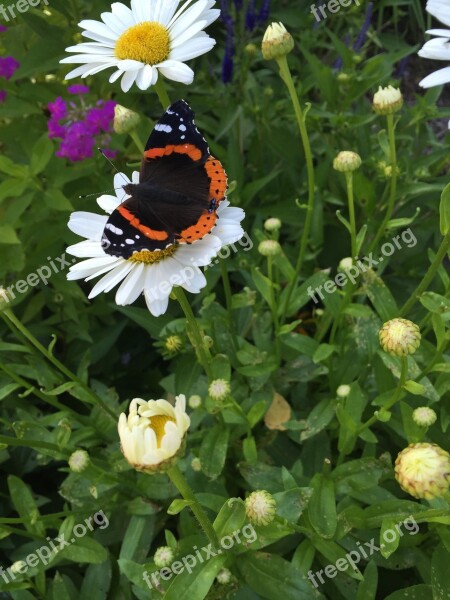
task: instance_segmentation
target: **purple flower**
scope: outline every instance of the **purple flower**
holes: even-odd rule
[[[66,130],[57,120],[51,119],[48,122],[48,136],[50,139],[55,138],[64,138],[66,134]]]
[[[89,87],[80,84],[76,84],[68,87],[67,90],[70,94],[76,95],[80,95],[89,93]]]
[[[5,26],[0,24],[0,33],[6,31],[7,31],[8,28]]]
[[[262,24],[265,23],[269,16],[270,11],[270,7],[271,1],[269,0],[263,0],[262,4],[256,19],[258,24]]]
[[[245,28],[248,30],[253,31],[256,25],[256,13],[255,0],[249,0],[245,19]]]
[[[57,97],[53,103],[48,103],[48,108],[51,114],[52,118],[58,121],[64,119],[67,113],[67,107],[65,101],[61,97]]]
[[[369,2],[365,14],[365,19],[362,27],[353,46],[353,50],[358,53],[362,48],[366,39],[368,31],[371,25],[373,13],[373,2]]]
[[[20,67],[20,63],[11,56],[4,57],[0,57],[0,77],[4,77],[8,80],[12,77],[16,70]]]
[[[4,103],[6,99],[7,95],[6,91],[2,90],[0,90],[0,103]]]
[[[100,101],[97,107],[89,109],[85,117],[86,123],[90,128],[92,134],[95,135],[103,131],[108,131],[114,118],[114,109],[116,102],[109,100],[104,103]]]
[[[89,130],[84,122],[78,122],[72,124],[66,129],[64,138],[61,143],[60,147],[56,154],[58,157],[67,158],[73,162],[83,160],[93,156],[93,151],[94,139]]]

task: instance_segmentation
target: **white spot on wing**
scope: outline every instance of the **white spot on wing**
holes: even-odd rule
[[[123,235],[123,230],[109,223],[107,223],[105,227],[107,229],[113,232],[114,234],[119,235]]]
[[[186,126],[184,124],[180,124],[179,126],[179,130],[184,132],[185,130],[186,132]]]
[[[135,242],[134,240],[130,239],[126,239],[125,242],[127,244],[134,244]]]
[[[155,125],[155,129],[156,131],[160,131],[168,133],[172,132],[172,126],[159,123]]]

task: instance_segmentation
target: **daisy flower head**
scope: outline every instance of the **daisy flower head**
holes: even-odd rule
[[[206,284],[206,279],[200,268],[209,266],[213,258],[226,246],[238,241],[245,233],[240,223],[245,215],[241,208],[231,207],[228,200],[223,200],[217,208],[218,221],[209,234],[191,244],[176,242],[161,250],[135,252],[127,259],[107,253],[102,238],[109,214],[129,197],[122,188],[129,180],[123,173],[117,173],[114,178],[114,187],[117,191],[116,196],[102,195],[97,201],[100,207],[105,211],[104,215],[79,211],[72,213],[68,225],[70,230],[86,239],[67,248],[68,253],[84,260],[71,266],[68,276],[69,280],[83,279],[87,281],[102,275],[90,293],[88,298],[93,298],[102,292],[108,292],[120,284],[115,297],[116,303],[121,306],[132,304],[143,294],[150,313],[154,316],[160,316],[167,311],[169,297],[174,286],[179,286],[192,293],[198,293]],[[133,172],[132,183],[139,183],[139,172]]]
[[[62,59],[62,63],[81,64],[66,75],[66,79],[93,75],[108,68],[116,68],[109,80],[111,84],[120,78],[123,92],[128,92],[134,83],[142,90],[146,90],[157,82],[159,74],[174,81],[189,84],[193,82],[194,72],[184,62],[208,52],[216,44],[215,40],[205,33],[204,29],[219,17],[220,11],[212,8],[215,4],[215,0],[186,0],[180,7],[180,0],[131,0],[131,8],[119,2],[112,3],[111,12],[105,12],[101,14],[102,21],[88,20],[80,21],[79,26],[83,28],[82,35],[90,41],[66,48],[65,50],[75,55]]]
[[[418,54],[423,58],[437,60],[450,61],[450,48],[449,44],[450,38],[450,29],[432,29],[425,32],[436,37],[426,42]],[[450,27],[450,3],[445,0],[428,0],[426,7],[427,12],[446,25]],[[424,88],[428,88],[444,84],[450,82],[450,66],[438,70],[424,78],[419,84]]]

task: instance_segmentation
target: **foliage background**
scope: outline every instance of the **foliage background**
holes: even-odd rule
[[[198,124],[228,172],[232,202],[246,209],[245,228],[255,245],[251,251],[240,251],[224,261],[232,285],[232,310],[227,311],[220,264],[207,270],[208,287],[190,300],[206,333],[212,337],[215,376],[228,378],[232,368],[232,395],[249,417],[251,428],[230,407],[215,415],[206,380],[190,346],[179,307],[173,301],[164,317],[152,318],[141,300],[131,307],[116,307],[111,294],[87,301],[90,284],[67,283],[64,271],[52,276],[49,282],[17,297],[12,310],[45,347],[54,341],[52,353],[94,391],[118,415],[132,398],[201,394],[205,404],[194,412],[183,469],[206,509],[214,516],[229,497],[243,497],[252,489],[265,489],[277,496],[280,516],[310,529],[309,537],[274,524],[262,531],[252,550],[263,549],[268,555],[249,552],[229,564],[236,580],[226,589],[215,583],[207,596],[254,600],[258,598],[448,599],[445,566],[450,543],[448,505],[444,499],[418,502],[407,496],[394,480],[392,465],[398,452],[412,441],[427,440],[446,447],[449,412],[443,401],[449,389],[448,368],[427,373],[423,395],[405,394],[388,423],[379,422],[358,439],[351,434],[352,423],[363,423],[394,387],[399,363],[378,349],[378,328],[395,315],[419,282],[441,241],[438,206],[440,194],[448,182],[448,109],[441,89],[419,90],[417,83],[434,65],[415,56],[429,24],[419,0],[377,1],[364,45],[357,53],[351,47],[363,25],[367,3],[343,9],[316,26],[307,1],[273,1],[269,19],[284,22],[297,43],[289,62],[302,103],[312,103],[306,118],[316,167],[316,199],[310,245],[300,287],[294,294],[286,321],[304,320],[282,330],[282,365],[274,355],[265,261],[257,252],[265,218],[275,215],[283,221],[280,238],[284,254],[275,259],[279,295],[292,276],[304,220],[307,185],[305,163],[291,105],[274,63],[264,62],[258,50],[265,26],[247,32],[241,12],[237,19],[234,79],[226,85],[220,80],[226,33],[220,20],[210,28],[218,46],[193,64],[196,74],[193,86],[168,85],[170,98],[184,97],[195,109]],[[49,566],[40,565],[1,589],[15,600],[88,598],[92,600],[161,597],[148,589],[140,576],[159,545],[180,540],[180,555],[200,539],[194,519],[186,510],[173,517],[165,513],[176,492],[163,474],[148,478],[130,471],[120,453],[115,421],[91,401],[80,384],[72,382],[3,323],[0,328],[1,474],[0,562],[5,568],[51,538],[102,508],[111,525],[61,552]],[[68,98],[60,61],[65,47],[81,41],[76,23],[110,9],[107,1],[51,0],[49,7],[34,7],[10,23],[0,38],[0,51],[19,60],[21,68],[3,86],[9,96],[0,106],[0,276],[5,287],[35,271],[77,240],[66,227],[71,210],[96,210],[95,197],[79,197],[110,189],[113,170],[100,156],[73,164],[55,156],[56,144],[47,138],[47,104],[59,96]],[[379,163],[386,160],[385,122],[371,111],[371,99],[378,86],[398,83],[406,98],[396,132],[400,171],[395,217],[413,230],[419,244],[395,253],[378,274],[362,282],[352,308],[341,319],[336,338],[330,345],[329,326],[340,310],[340,295],[329,296],[319,315],[305,292],[327,278],[322,269],[334,270],[349,252],[348,233],[336,217],[336,209],[346,212],[344,177],[331,168],[337,151],[348,148],[361,154],[363,165],[355,176],[358,226],[367,223],[369,240],[383,218],[387,180]],[[365,579],[340,574],[315,592],[305,577],[309,569],[320,569],[363,542],[410,515],[420,522],[420,534],[404,537],[360,567]],[[415,376],[436,358],[436,339],[442,341],[449,314],[449,277],[442,266],[432,288],[407,316],[424,327],[423,345],[408,365]],[[111,98],[144,116],[138,134],[143,142],[161,111],[155,93],[122,92],[102,75],[89,80],[92,100]],[[213,581],[218,568],[213,560],[198,579],[176,583],[164,597],[203,599],[202,581]],[[268,430],[263,419],[276,391],[293,407],[287,431]],[[141,159],[130,137],[114,135],[117,169],[127,172]],[[432,405],[440,418],[426,434],[411,421],[413,407]],[[88,449],[92,463],[82,474],[71,473],[66,460],[76,448]],[[163,341],[175,331],[185,342],[179,354],[167,356]],[[339,384],[351,384],[351,393],[345,403],[335,397]],[[195,473],[189,465],[195,455],[202,459],[203,473]],[[334,67],[341,56],[342,70]],[[440,354],[439,365],[449,360]]]

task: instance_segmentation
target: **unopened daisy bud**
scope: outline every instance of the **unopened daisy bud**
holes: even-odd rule
[[[229,569],[225,568],[222,568],[219,572],[216,577],[217,582],[222,585],[226,585],[229,584],[232,578],[232,575]]]
[[[207,335],[204,335],[203,338],[204,343],[206,347],[210,349],[214,345],[214,341],[212,337]]]
[[[119,134],[125,134],[130,132],[136,127],[140,120],[139,114],[116,103],[114,110],[114,118],[113,127],[115,132]]]
[[[395,318],[385,323],[382,327],[379,333],[380,344],[384,351],[392,355],[399,356],[404,356],[415,353],[420,344],[421,335],[419,328],[416,324],[409,320],[401,318]]]
[[[87,451],[80,449],[73,452],[69,458],[68,462],[70,469],[74,472],[79,473],[85,470],[89,463],[89,455]]]
[[[165,347],[168,352],[172,353],[176,353],[182,348],[183,344],[183,342],[180,336],[176,335],[170,335],[165,341]]]
[[[245,51],[248,55],[252,56],[256,55],[256,54],[258,50],[257,46],[253,43],[248,43],[245,47]]]
[[[276,502],[271,494],[264,490],[259,490],[251,493],[245,501],[245,506],[246,516],[252,524],[259,525],[267,525],[271,523],[275,517],[276,507]]]
[[[272,218],[267,219],[264,223],[264,229],[269,232],[271,232],[278,231],[281,227],[282,224],[280,219],[272,217]]]
[[[442,497],[448,490],[450,486],[450,454],[435,444],[427,443],[415,443],[410,445],[398,454],[395,464],[395,477],[402,489],[411,495],[416,498],[424,498],[428,500],[435,498]]]
[[[349,394],[351,390],[350,386],[345,384],[339,386],[338,387],[336,391],[336,395],[340,398],[346,398]]]
[[[199,458],[198,457],[194,457],[191,462],[191,468],[196,472],[200,472],[202,468],[201,462]]]
[[[353,265],[353,259],[350,257],[346,257],[342,259],[341,260],[338,265],[338,270],[341,272],[345,272],[349,270]]]
[[[202,400],[201,396],[197,395],[191,395],[189,398],[188,403],[189,407],[193,409],[199,408],[201,405],[202,404]]]
[[[260,254],[267,257],[279,255],[281,252],[281,247],[278,241],[274,240],[264,240],[258,245],[258,250]]]
[[[172,549],[168,546],[160,546],[156,551],[154,555],[154,563],[158,568],[162,568],[167,567],[171,565],[174,559],[174,553]]]
[[[211,382],[208,389],[209,396],[214,400],[218,401],[222,401],[226,399],[230,392],[231,391],[229,382],[223,379],[216,379]]]
[[[181,393],[177,398],[174,406],[164,399],[146,401],[142,399],[133,399],[130,404],[129,414],[122,413],[119,419],[118,430],[123,454],[132,467],[139,471],[152,474],[165,471],[174,465],[184,451],[186,433],[191,422],[186,412],[186,397]]]
[[[4,310],[7,307],[11,300],[10,296],[8,294],[7,290],[2,286],[0,286],[0,311]]]
[[[376,113],[382,115],[394,114],[396,112],[400,110],[403,104],[403,99],[401,91],[391,85],[387,87],[383,88],[380,86],[373,99],[373,108]]]
[[[350,172],[354,171],[359,168],[361,164],[361,160],[360,156],[356,153],[352,151],[341,151],[335,158],[333,162],[333,168],[340,172]]]
[[[264,59],[269,60],[281,58],[291,52],[294,47],[294,41],[290,33],[286,29],[282,23],[273,23],[267,27],[262,43],[262,52]]]
[[[337,80],[341,83],[347,83],[350,79],[350,75],[346,73],[342,72],[338,72],[340,73],[337,76]]]
[[[416,424],[422,427],[426,427],[430,426],[436,422],[437,418],[436,412],[431,408],[425,406],[423,407],[419,407],[414,410],[412,414],[413,419]]]

